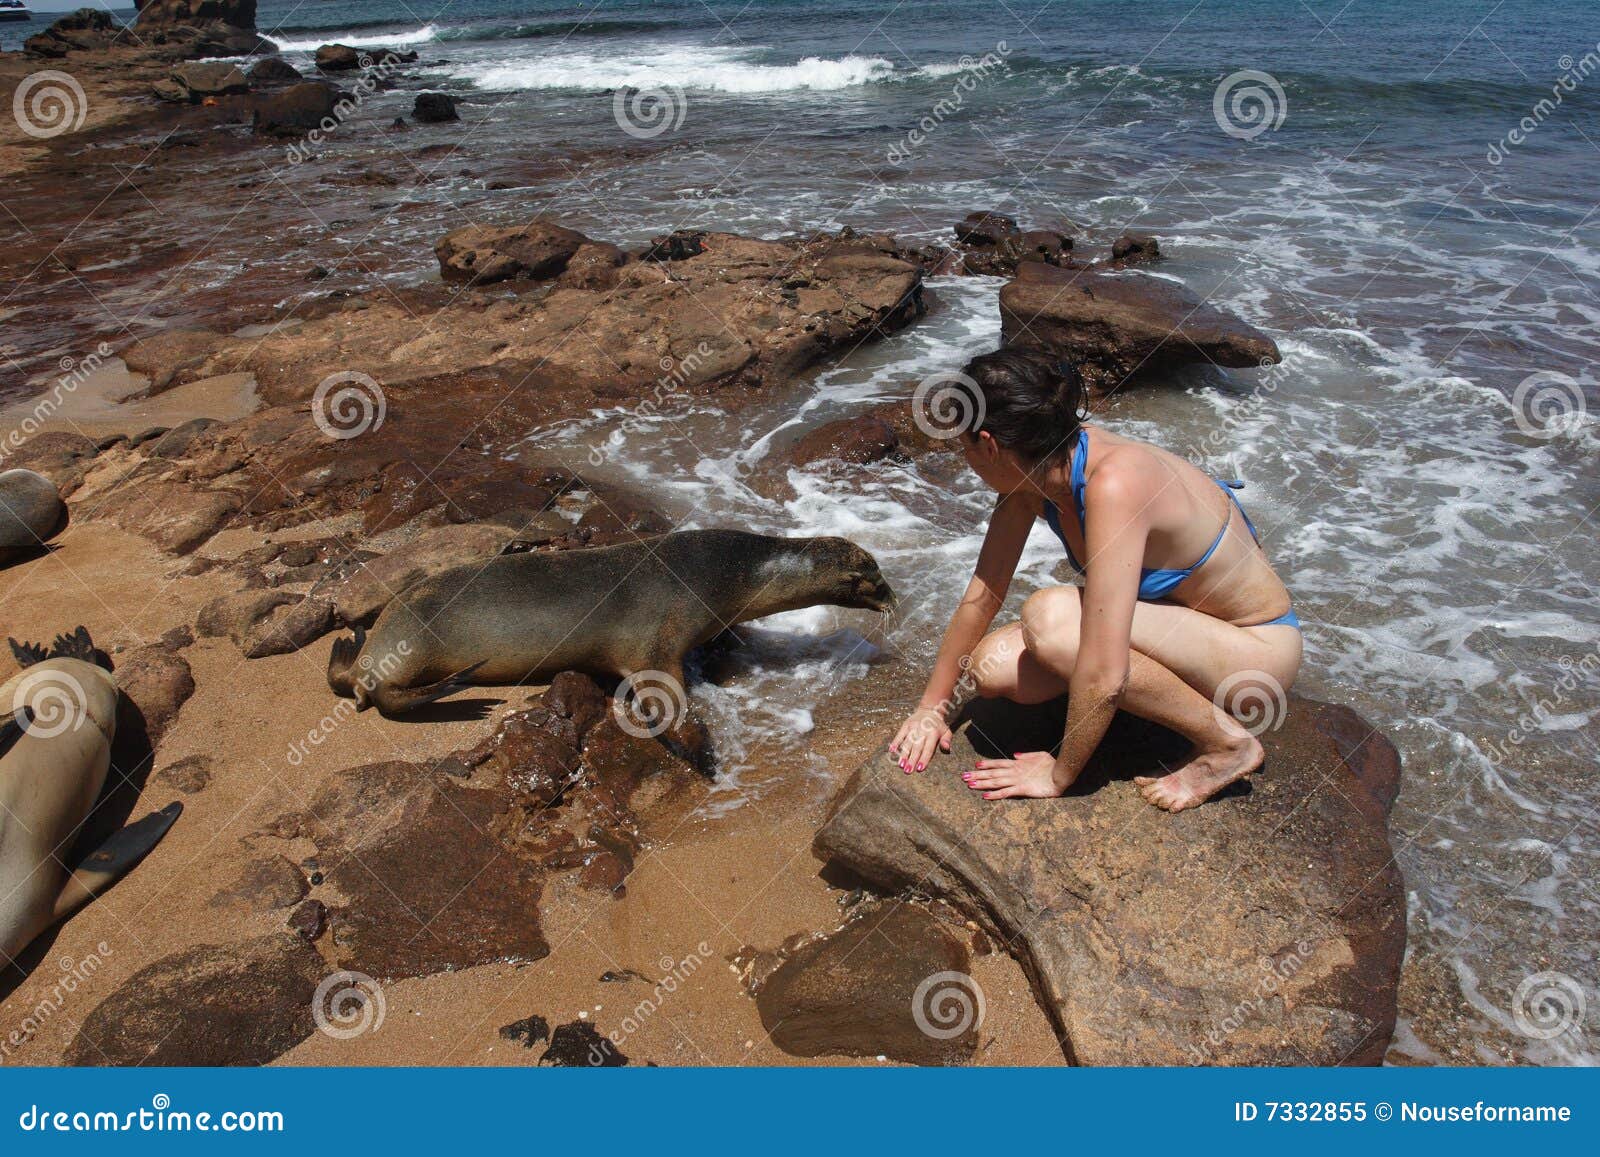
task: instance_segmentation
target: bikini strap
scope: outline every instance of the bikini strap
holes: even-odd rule
[[[1086,508],[1085,499],[1086,477],[1086,467],[1088,448],[1088,429],[1080,426],[1072,455],[1070,475],[1070,485],[1077,511],[1080,528],[1086,534]]]
[[[1244,520],[1254,540],[1259,544],[1260,538],[1256,528],[1235,492],[1243,489],[1245,485],[1243,481],[1238,479],[1214,479],[1237,508]]]

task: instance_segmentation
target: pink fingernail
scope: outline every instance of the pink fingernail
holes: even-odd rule
[[[920,771],[925,770],[926,764],[924,763],[920,763],[917,765],[917,769],[920,773]]]

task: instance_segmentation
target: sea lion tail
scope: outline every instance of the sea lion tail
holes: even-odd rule
[[[358,623],[354,628],[353,638],[337,638],[333,643],[327,670],[327,682],[336,695],[345,698],[357,698],[352,670],[358,659],[365,641],[365,629]]]
[[[414,688],[404,688],[381,682],[369,691],[367,697],[385,717],[391,717],[415,710],[469,685],[471,677],[486,661],[480,661],[436,683]]]

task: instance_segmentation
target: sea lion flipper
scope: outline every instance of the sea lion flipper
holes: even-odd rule
[[[86,857],[71,874],[57,899],[53,919],[60,920],[103,891],[133,868],[161,841],[183,810],[182,802],[174,802],[136,822],[119,829]]]
[[[420,708],[469,685],[471,676],[488,660],[481,660],[436,683],[414,688],[403,688],[384,683],[377,684],[369,693],[369,699],[385,717],[394,717]]]
[[[0,722],[0,758],[4,757],[32,723],[34,717],[31,707],[24,705],[19,712],[7,715]]]
[[[14,657],[20,668],[25,668],[46,660],[49,656],[49,649],[43,645],[31,643],[24,641],[20,642],[11,636],[7,640]]]

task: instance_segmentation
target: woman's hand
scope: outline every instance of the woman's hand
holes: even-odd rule
[[[923,771],[936,749],[949,752],[951,748],[952,732],[945,720],[944,711],[938,707],[919,707],[904,722],[889,747],[889,751],[898,757],[899,766],[908,773]]]

